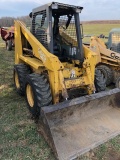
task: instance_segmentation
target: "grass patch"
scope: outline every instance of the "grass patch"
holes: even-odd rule
[[[120,24],[83,24],[84,35],[85,34],[89,34],[96,35],[96,36],[101,34],[105,34],[103,35],[108,36],[111,29],[116,28],[120,28]]]
[[[120,28],[120,24],[83,24],[83,29],[84,35],[90,35],[94,36],[92,35],[99,36],[101,34],[102,34],[108,37],[109,35],[110,30],[114,28]],[[90,41],[90,37],[85,37],[84,39],[83,37],[83,42],[89,43]],[[107,39],[103,39],[104,42],[107,42]]]

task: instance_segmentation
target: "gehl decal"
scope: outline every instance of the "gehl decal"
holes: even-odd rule
[[[114,59],[120,59],[120,57],[115,54],[117,53],[111,53],[111,57]]]

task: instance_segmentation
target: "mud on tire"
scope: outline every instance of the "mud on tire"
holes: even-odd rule
[[[26,78],[25,86],[26,94],[26,99],[28,107],[29,110],[33,117],[38,118],[38,117],[40,114],[40,108],[44,106],[46,106],[52,104],[52,98],[51,91],[49,83],[47,79],[44,75],[40,74],[33,73],[33,74],[28,75]]]
[[[106,87],[106,82],[102,73],[99,69],[96,68],[95,71],[95,84],[96,90],[97,92],[104,91],[105,91]]]
[[[11,40],[7,40],[6,45],[6,49],[9,51],[13,50],[12,49],[12,41]]]
[[[116,88],[120,88],[120,77],[118,78],[117,79],[115,85]]]
[[[25,79],[27,75],[31,73],[31,70],[29,66],[25,64],[16,64],[18,65],[14,65],[14,76],[13,74],[14,78],[14,81],[15,87],[17,91],[18,94],[20,95],[24,95],[25,93]]]
[[[106,82],[106,86],[110,85],[113,81],[113,77],[114,77],[112,69],[108,66],[104,65],[101,65],[97,66],[97,69],[101,71],[103,74]]]

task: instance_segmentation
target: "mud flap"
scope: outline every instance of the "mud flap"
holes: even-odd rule
[[[57,105],[46,107],[42,107],[41,117],[38,128],[41,134],[42,134],[53,150],[58,160],[71,160],[75,159],[86,152],[92,149],[114,137],[120,134],[120,89],[116,88],[116,89],[95,94],[78,98],[72,100],[66,101]]]

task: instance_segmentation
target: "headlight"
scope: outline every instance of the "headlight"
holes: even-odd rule
[[[81,9],[80,8],[76,8],[76,13],[81,13]]]
[[[52,3],[51,8],[54,9],[58,9],[58,5],[56,3]]]

